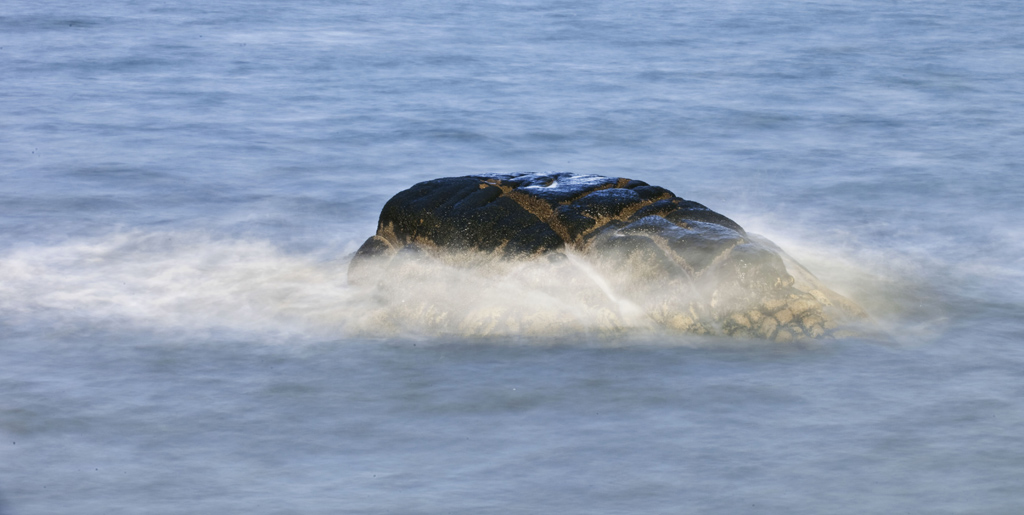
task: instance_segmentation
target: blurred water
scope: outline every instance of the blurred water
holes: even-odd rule
[[[1024,5],[984,1],[676,2],[258,2],[9,2],[0,7],[0,436],[0,508],[5,514],[251,512],[256,513],[893,513],[1018,513],[1024,504],[1024,401],[1024,233],[1020,227],[1024,196]],[[351,332],[357,305],[344,280],[345,257],[373,232],[380,207],[392,194],[420,180],[462,173],[561,170],[638,178],[707,205],[779,244],[836,289],[862,303],[892,336],[891,342],[848,341],[784,346],[664,334],[468,337],[363,338]]]

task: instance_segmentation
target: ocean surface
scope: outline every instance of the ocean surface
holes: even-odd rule
[[[669,1],[260,1],[4,0],[0,8],[0,507],[2,515],[103,514],[377,514],[1024,513],[1024,2],[995,0]],[[347,258],[375,229],[378,212],[390,196],[421,180],[444,176],[521,171],[565,171],[637,178],[708,206],[777,243],[831,287],[865,307],[886,337],[783,344],[646,331],[477,336],[367,330],[364,302],[346,283]]]

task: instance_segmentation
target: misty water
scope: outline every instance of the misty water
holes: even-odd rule
[[[1010,1],[893,1],[547,2],[265,1],[181,2],[6,0],[0,9],[0,512],[6,515],[70,513],[464,514],[607,513],[1021,513],[1024,500],[1024,4]],[[346,284],[347,257],[375,230],[379,211],[390,196],[419,181],[442,176],[554,170],[635,178],[706,205],[775,242],[831,287],[863,306],[885,336],[782,344],[646,330],[511,334],[488,337],[375,328],[365,319],[367,301]],[[501,297],[524,302],[539,294],[513,290]]]

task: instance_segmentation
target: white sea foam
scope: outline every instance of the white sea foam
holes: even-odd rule
[[[392,268],[402,274],[374,287],[356,288],[346,282],[347,260],[340,256],[288,254],[269,241],[222,238],[199,232],[155,232],[129,231],[46,246],[22,246],[0,257],[0,311],[9,320],[73,327],[134,326],[192,337],[213,330],[276,336],[342,337],[356,335],[525,335],[654,330],[654,325],[639,306],[615,294],[601,275],[575,256],[554,263],[544,260],[477,266],[406,256],[407,264]],[[842,286],[858,283],[854,298],[876,309],[886,309],[894,283],[877,277],[843,257],[827,256],[797,245],[799,256]]]
[[[193,330],[224,328],[247,331],[295,332],[315,328],[328,329],[342,326],[350,293],[345,286],[345,263],[308,256],[289,255],[265,241],[218,239],[202,233],[176,232],[149,233],[134,230],[93,239],[70,241],[54,246],[25,246],[0,257],[0,310],[9,315],[44,316],[53,323],[131,323],[158,329]]]
[[[47,246],[24,246],[0,257],[0,311],[9,319],[46,320],[51,324],[79,324],[92,327],[108,324],[128,324],[151,329],[193,334],[213,329],[280,335],[346,336],[351,334],[450,333],[493,333],[496,314],[516,313],[520,320],[551,329],[586,330],[604,322],[596,306],[620,303],[593,287],[593,291],[567,290],[576,278],[565,277],[566,268],[583,271],[573,264],[558,269],[524,265],[499,271],[488,267],[470,268],[433,261],[410,262],[399,288],[351,289],[346,282],[347,260],[339,256],[288,254],[267,241],[218,238],[200,232],[155,232],[130,231]],[[505,332],[518,332],[518,327],[506,327]],[[578,302],[581,296],[591,298],[592,302]],[[431,313],[449,313],[438,318]]]

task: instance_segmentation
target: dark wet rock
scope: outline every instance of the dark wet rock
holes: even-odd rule
[[[457,176],[422,182],[394,196],[382,210],[376,234],[360,247],[349,266],[349,282],[356,285],[399,287],[394,278],[407,276],[407,260],[400,257],[411,252],[449,260],[456,255],[466,264],[492,261],[515,262],[572,257],[574,266],[595,272],[601,287],[593,289],[620,307],[627,304],[660,326],[691,332],[784,340],[838,336],[847,322],[865,316],[855,304],[828,289],[771,242],[747,233],[736,222],[700,204],[677,197],[671,191],[636,180],[564,173]],[[618,308],[607,308],[609,318],[625,318]],[[611,327],[628,326],[620,320],[611,322]]]

